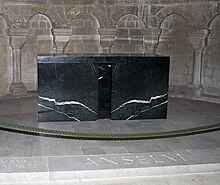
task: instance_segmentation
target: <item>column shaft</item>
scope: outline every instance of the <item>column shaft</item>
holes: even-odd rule
[[[24,29],[11,29],[10,33],[11,39],[12,56],[13,68],[13,81],[9,89],[10,92],[14,94],[23,94],[27,92],[27,91],[21,80],[21,50],[24,45],[26,41],[26,37],[28,34],[28,30]]]
[[[193,84],[194,84],[199,87],[201,86],[201,77],[202,61],[202,50],[195,50],[194,53],[194,62],[193,77]]]

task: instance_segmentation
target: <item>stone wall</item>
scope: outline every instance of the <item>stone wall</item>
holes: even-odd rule
[[[0,95],[3,95],[8,93],[8,88],[13,79],[12,78],[13,76],[11,72],[12,70],[11,52],[9,45],[9,37],[7,36],[6,29],[6,24],[3,18],[1,16],[0,19],[0,57],[1,55],[0,60]]]
[[[207,45],[205,49],[204,50],[203,56],[202,75],[202,85],[204,89],[204,94],[209,94],[220,97],[220,15],[219,15],[214,18],[214,19],[210,21],[209,28],[210,28],[210,32]]]
[[[11,94],[9,93],[18,94],[37,90],[37,68],[36,57],[39,55],[61,55],[65,54],[80,55],[152,55],[156,54],[170,56],[171,60],[170,67],[170,91],[174,92],[191,93],[195,96],[201,96],[206,95],[220,97],[220,37],[218,33],[220,32],[220,0],[214,0],[127,0],[123,1],[119,0],[83,0],[79,1],[63,0],[1,0],[0,5],[0,52],[1,56],[0,61],[0,95]]]

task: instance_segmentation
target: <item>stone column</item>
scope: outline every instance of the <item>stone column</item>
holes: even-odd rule
[[[161,29],[155,28],[145,28],[144,31],[144,37],[143,35],[144,42],[147,48],[146,53],[148,55],[155,55],[155,51],[159,43],[159,38],[161,33]]]
[[[54,29],[53,32],[55,40],[56,48],[56,52],[59,54],[63,54],[65,53],[65,49],[69,41],[72,31],[71,29]]]
[[[194,50],[194,54],[193,75],[193,79],[192,83],[189,87],[193,89],[194,91],[194,96],[201,96],[203,92],[203,89],[201,84],[202,62],[202,55],[203,51],[207,44],[207,40],[209,32],[209,30],[205,29],[201,29],[203,30],[189,30],[188,29],[187,34],[190,40],[191,45]]]
[[[117,29],[113,28],[99,28],[100,39],[100,43],[102,47],[102,54],[105,55],[110,55],[111,51],[111,47],[113,44],[115,40],[115,37],[117,33]]]
[[[21,50],[24,45],[26,41],[26,37],[27,37],[29,31],[26,29],[12,29],[10,30],[11,42],[12,53],[13,67],[13,81],[9,89],[10,92],[14,94],[23,94],[27,92],[26,88],[25,87],[21,81]]]

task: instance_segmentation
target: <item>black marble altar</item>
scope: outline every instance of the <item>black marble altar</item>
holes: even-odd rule
[[[98,63],[99,69],[99,75],[98,82],[99,80],[98,95],[98,117],[99,119],[106,118],[110,118],[111,112],[111,92],[112,80],[111,82],[112,76],[112,65],[110,64],[104,64],[100,63],[99,65]]]
[[[169,57],[118,57],[114,56],[110,57],[42,57],[38,57],[38,121],[79,121],[103,119],[104,118],[116,120],[145,119],[161,119],[166,118],[167,113],[168,93]]]

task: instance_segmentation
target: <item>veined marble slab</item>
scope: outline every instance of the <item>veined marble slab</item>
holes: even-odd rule
[[[104,118],[116,120],[145,119],[165,119],[167,116],[168,92],[169,62],[169,57],[85,57],[47,57],[38,57],[38,121],[91,121]]]

